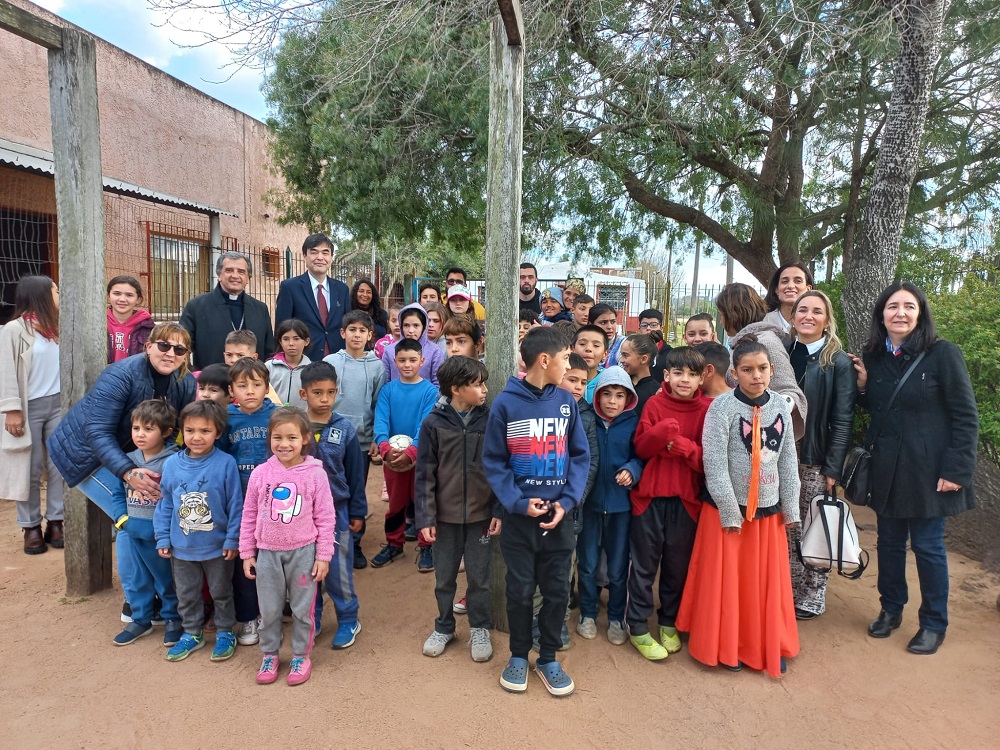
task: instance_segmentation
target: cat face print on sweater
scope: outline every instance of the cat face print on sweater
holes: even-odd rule
[[[761,441],[761,467],[776,463],[782,440],[786,430],[783,417],[779,414],[769,426],[762,426],[761,433],[758,437]],[[752,434],[753,430],[752,422],[740,416],[740,433],[748,455],[752,455]]]

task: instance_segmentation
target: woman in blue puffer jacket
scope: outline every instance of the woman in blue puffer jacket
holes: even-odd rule
[[[134,355],[108,366],[101,374],[91,390],[69,410],[47,444],[51,459],[70,487],[76,487],[110,516],[112,512],[112,492],[124,481],[137,493],[155,500],[159,498],[159,476],[146,470],[138,470],[126,454],[136,448],[132,442],[132,411],[141,401],[162,398],[178,412],[195,398],[197,384],[187,367],[191,341],[189,333],[176,323],[165,323],[153,327],[143,353]],[[122,581],[131,580],[130,571],[121,569],[130,557],[125,553],[129,544],[128,535],[121,531],[117,535],[119,575]]]

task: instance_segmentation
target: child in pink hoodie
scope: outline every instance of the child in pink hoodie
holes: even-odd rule
[[[264,657],[256,679],[259,684],[273,683],[278,676],[283,610],[287,598],[292,610],[292,658],[287,681],[289,685],[298,685],[308,680],[311,673],[310,653],[313,645],[315,625],[313,615],[317,586],[327,575],[334,548],[335,511],[329,483],[321,461],[306,454],[311,447],[311,428],[306,414],[296,407],[280,407],[273,412],[268,429],[272,457],[255,469],[250,476],[243,508],[239,547],[245,575],[256,582],[262,623],[258,631]]]

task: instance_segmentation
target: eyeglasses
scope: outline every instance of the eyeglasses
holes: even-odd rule
[[[638,324],[639,330],[657,330],[661,328],[661,324],[657,322],[646,322]]]
[[[174,354],[179,357],[185,356],[190,351],[187,347],[180,345],[172,345],[165,341],[158,341],[154,344],[161,353],[166,353],[173,349]]]
[[[450,286],[458,284],[463,284],[466,282],[462,279],[447,279],[446,281],[446,285]]]

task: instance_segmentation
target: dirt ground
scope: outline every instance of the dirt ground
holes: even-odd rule
[[[612,647],[604,637],[605,616],[601,614],[598,640],[584,641],[574,634],[574,647],[560,656],[578,688],[570,698],[552,699],[534,674],[526,694],[507,695],[497,683],[508,654],[505,634],[494,633],[494,660],[476,665],[469,657],[467,623],[459,616],[460,638],[437,660],[421,656],[420,647],[434,625],[433,575],[418,574],[411,544],[404,558],[381,570],[361,570],[356,577],[363,631],[352,649],[334,652],[328,645],[335,629],[331,603],[314,655],[311,681],[291,689],[283,682],[258,687],[253,679],[261,657],[257,647],[239,647],[233,660],[214,665],[206,648],[180,664],[165,662],[161,628],[126,649],[113,647],[110,640],[120,629],[121,586],[78,600],[66,599],[62,550],[34,557],[23,555],[12,503],[0,506],[0,620],[3,666],[0,681],[0,748],[280,748],[284,747],[399,748],[704,747],[830,748],[851,746],[889,748],[997,748],[1000,723],[1000,615],[995,608],[1000,578],[960,555],[952,555],[951,623],[947,641],[935,657],[916,657],[904,649],[916,627],[916,602],[906,610],[903,627],[887,641],[867,638],[864,628],[879,609],[873,568],[859,581],[833,578],[826,616],[800,625],[802,649],[781,681],[745,670],[741,674],[703,667],[682,652],[661,663],[647,663],[630,646]],[[376,498],[364,549],[374,555],[382,541],[380,517],[386,507]],[[873,516],[858,512],[865,547],[874,551]],[[378,470],[372,476],[369,497],[377,497]],[[911,599],[919,598],[911,559]]]

